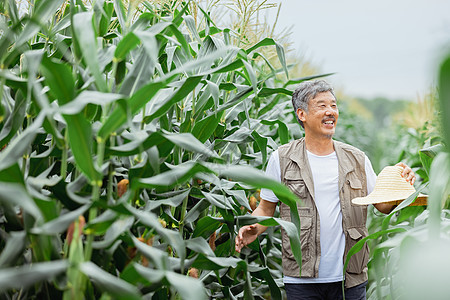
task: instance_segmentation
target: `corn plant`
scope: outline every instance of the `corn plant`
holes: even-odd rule
[[[349,256],[361,249],[365,242],[370,242],[371,256],[369,264],[369,283],[367,293],[369,299],[423,299],[430,296],[434,299],[446,299],[450,291],[445,280],[448,276],[448,261],[447,257],[450,246],[450,212],[449,208],[450,182],[450,165],[448,145],[450,145],[449,132],[450,126],[447,116],[449,112],[450,94],[448,90],[448,83],[450,79],[449,58],[443,62],[439,72],[439,109],[436,113],[438,126],[429,126],[435,121],[429,120],[418,130],[410,130],[399,139],[399,148],[394,151],[400,153],[399,160],[403,160],[413,167],[418,177],[417,191],[397,207],[387,216],[376,216],[376,213],[370,214],[368,224],[370,235],[356,244],[350,251]],[[429,194],[428,207],[407,206],[414,201],[419,192]]]
[[[269,37],[245,48],[235,47],[231,41],[237,34],[231,30],[219,28],[199,5],[204,26],[200,29],[191,14],[189,1],[142,2],[139,6],[131,0],[126,7],[121,1],[100,0],[88,5],[81,1],[32,1],[30,11],[24,14],[11,0],[0,3],[0,150],[0,292],[3,298],[48,298],[81,299],[86,298],[153,299],[261,298],[270,294],[274,299],[281,299],[280,234],[274,227],[249,246],[255,251],[238,255],[234,250],[234,237],[239,226],[256,222],[271,226],[281,226],[288,232],[294,248],[299,249],[299,219],[296,208],[296,198],[286,187],[265,177],[261,171],[271,150],[295,135],[301,135],[298,124],[291,132],[287,125],[293,118],[287,107],[292,85],[313,77],[280,81],[281,76],[289,77],[283,47]],[[273,218],[251,217],[249,199],[256,200],[261,187],[273,189],[281,200],[292,207],[292,223]],[[259,51],[263,47],[275,47],[281,68],[275,68]],[[302,262],[299,250],[295,254],[297,261]]]

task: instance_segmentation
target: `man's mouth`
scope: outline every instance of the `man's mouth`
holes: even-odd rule
[[[329,125],[334,125],[335,121],[335,119],[327,119],[323,121],[324,124]]]

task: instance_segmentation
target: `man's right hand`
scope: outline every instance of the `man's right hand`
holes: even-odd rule
[[[240,228],[238,235],[236,236],[235,243],[235,247],[236,251],[240,253],[242,248],[247,245],[254,241],[257,238],[258,234],[258,229],[256,224],[252,225],[250,225]]]
[[[241,249],[252,242],[257,238],[259,234],[263,233],[267,228],[267,227],[261,225],[256,223],[256,224],[244,226],[240,229],[237,236],[235,240],[235,247],[236,251],[240,253]],[[267,200],[262,199],[259,204],[257,208],[253,211],[252,216],[268,216],[272,217],[275,211],[277,203],[273,202],[265,201]]]

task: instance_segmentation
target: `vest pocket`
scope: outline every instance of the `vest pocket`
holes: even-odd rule
[[[350,199],[352,199],[363,196],[363,189],[361,181],[357,178],[352,176],[347,179],[347,184],[349,185]],[[351,206],[356,206],[351,201]]]
[[[302,265],[311,258],[310,247],[311,249],[310,240],[312,224],[312,217],[301,217],[300,222],[301,229],[300,232],[300,236],[302,256]],[[289,238],[285,232],[282,236],[282,247],[287,257],[294,260]]]
[[[350,259],[347,268],[347,272],[357,274],[359,274],[363,272],[367,265],[369,256],[369,250],[368,245],[366,242],[361,250],[353,255]],[[360,240],[368,235],[367,229],[364,226],[359,228],[349,228],[347,234],[346,242],[347,246],[346,253]]]
[[[287,187],[303,200],[305,199],[306,191],[306,186],[304,181],[301,177],[298,171],[293,171],[287,170],[289,171],[286,171],[284,180]]]

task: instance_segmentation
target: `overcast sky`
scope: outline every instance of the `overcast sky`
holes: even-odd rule
[[[450,0],[380,0],[374,1],[352,0],[283,0],[276,31],[292,26],[292,37],[294,52],[307,58],[320,67],[322,72],[335,72],[339,73],[327,79],[350,95],[370,98],[380,96],[399,98],[417,99],[418,95],[423,96],[435,81],[439,61],[450,47]],[[270,9],[269,14],[269,22],[275,18],[276,9]]]

